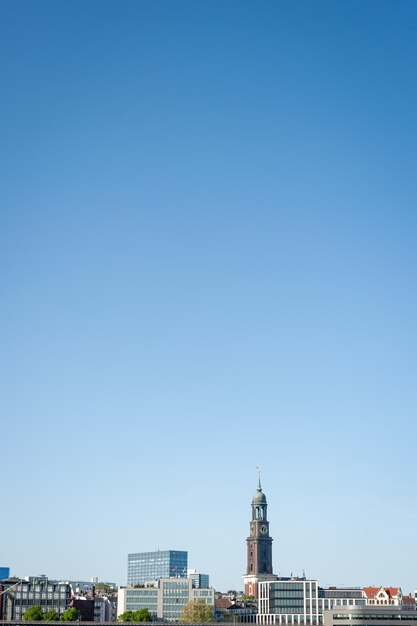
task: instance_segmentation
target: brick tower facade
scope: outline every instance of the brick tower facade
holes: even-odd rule
[[[267,580],[276,580],[277,576],[273,575],[272,554],[272,539],[269,534],[269,522],[267,518],[267,501],[265,495],[262,491],[260,478],[256,492],[252,499],[252,518],[250,522],[250,534],[247,540],[247,570],[244,579],[244,593],[257,599],[258,595],[258,583]]]

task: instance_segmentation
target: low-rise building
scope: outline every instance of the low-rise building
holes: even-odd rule
[[[337,607],[331,610],[324,611],[323,616],[323,622],[324,626],[378,626],[389,623],[390,626],[417,626],[417,611],[409,611],[398,605],[384,605],[372,606],[368,605],[359,607]]]
[[[94,621],[94,599],[85,597],[75,597],[72,602],[72,606],[78,610],[79,614],[79,619],[84,622],[90,622]]]
[[[397,587],[364,587],[363,590],[364,596],[366,600],[366,604],[371,605],[381,605],[379,606],[390,605],[398,606],[402,605],[402,593],[401,588]]]
[[[31,607],[37,605],[41,607],[43,613],[47,613],[50,609],[55,609],[59,617],[71,606],[72,595],[72,589],[70,583],[50,580],[44,575],[37,577],[29,577],[21,580],[17,579],[17,584],[9,585],[8,589],[3,595],[1,619],[5,620],[18,620],[22,619],[25,612]]]
[[[259,592],[257,623],[265,625],[282,625],[313,626],[322,624],[324,611],[335,609],[339,607],[364,607],[368,604],[369,588],[363,589],[359,587],[343,588],[332,587],[326,588],[318,588],[317,580],[293,578],[280,578],[275,581],[260,582],[258,588]],[[392,602],[399,602],[402,598],[401,590],[397,588],[386,588],[391,590]],[[375,594],[378,599],[387,598],[389,591],[383,595],[377,588]],[[254,621],[250,616],[243,621]]]
[[[107,621],[112,621],[113,617],[113,606],[112,601],[108,597],[100,596],[95,596],[94,601],[94,621],[104,622]]]
[[[404,610],[416,610],[416,603],[415,598],[411,593],[407,596],[403,596],[402,601],[402,605]]]
[[[362,606],[366,604],[362,588],[358,587],[346,588],[339,588],[335,587],[323,588],[319,588],[318,594],[319,602],[319,609],[321,614],[325,610],[331,609],[337,606]]]
[[[11,610],[10,595],[14,588],[20,584],[20,579],[15,577],[11,577],[0,581],[0,620],[7,619],[9,615],[12,615]]]
[[[118,607],[117,614],[118,616],[128,610],[136,611],[146,607],[154,620],[159,619],[176,622],[180,617],[184,607],[188,602],[195,601],[202,601],[211,606],[214,612],[214,589],[210,588],[197,588],[193,587],[193,581],[189,578],[168,578],[156,580],[153,584],[149,583],[147,585],[123,588],[120,588],[118,592]]]
[[[285,624],[283,625],[294,624],[301,626],[308,625],[316,625],[320,623],[320,616],[318,596],[318,586],[317,581],[303,578],[279,578],[278,580],[272,581],[258,582],[258,608],[257,623],[266,625]]]

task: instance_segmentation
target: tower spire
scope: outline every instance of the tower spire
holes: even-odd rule
[[[261,483],[260,474],[261,471],[259,466],[257,466],[256,469],[257,469],[258,477],[258,491],[262,491]]]

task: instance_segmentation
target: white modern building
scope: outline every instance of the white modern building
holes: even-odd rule
[[[331,587],[327,588],[319,588],[318,594],[319,598],[319,610],[321,614],[326,610],[330,610],[336,607],[351,607],[364,606],[366,603],[362,588],[358,587],[344,588]]]
[[[320,621],[320,616],[318,596],[318,585],[316,580],[310,580],[303,578],[281,578],[275,581],[258,582],[258,608],[257,623],[267,625],[273,624],[296,625],[318,625]]]
[[[272,625],[317,626],[323,623],[323,614],[325,610],[329,610],[339,607],[358,607],[365,606],[367,602],[362,588],[344,588],[330,587],[325,589],[319,587],[316,580],[294,577],[289,578],[280,578],[275,581],[258,582],[258,612],[257,616],[249,616],[244,621],[255,622],[267,626]]]
[[[325,611],[323,617],[323,622],[324,626],[361,626],[380,626],[386,624],[393,626],[417,626],[417,611],[408,610],[399,605],[367,605],[360,607],[344,607]]]

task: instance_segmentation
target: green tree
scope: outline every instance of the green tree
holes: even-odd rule
[[[184,607],[179,621],[182,623],[201,623],[210,622],[214,621],[213,615],[213,611],[211,605],[207,604],[202,600],[187,603]]]
[[[126,611],[118,616],[118,621],[123,622],[132,622],[133,620],[133,615],[134,615],[133,611],[129,610]]]
[[[147,608],[143,608],[134,612],[132,621],[137,622],[150,622],[151,620],[151,615],[148,609]]]
[[[253,595],[249,595],[243,594],[240,597],[239,595],[239,600],[246,603],[249,602],[254,602],[255,599]]]
[[[114,591],[115,591],[115,587],[107,583],[103,582],[97,582],[99,583],[95,584],[95,589],[97,590],[101,590],[109,594],[110,593]]]
[[[23,615],[23,620],[28,621],[40,621],[44,619],[44,615],[42,609],[39,605],[35,605],[33,606],[28,608],[24,614]]]
[[[61,621],[77,621],[79,618],[79,612],[76,608],[72,607],[70,607],[65,611],[61,617]]]
[[[45,615],[44,613],[43,619],[49,621],[58,621],[59,619],[57,611],[53,608],[51,608]]]
[[[236,620],[236,618],[233,612],[229,610],[225,609],[219,611],[223,618],[221,621],[226,622],[235,622]]]

